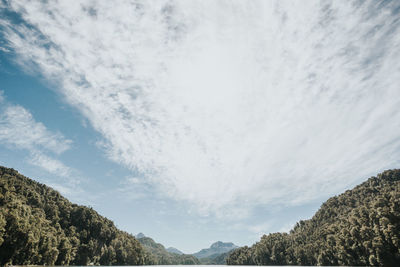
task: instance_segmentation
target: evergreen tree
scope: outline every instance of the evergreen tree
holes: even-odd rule
[[[288,234],[276,233],[263,236],[260,241],[250,247],[239,248],[231,253],[227,259],[227,264],[236,265],[338,265],[357,266],[361,265],[384,266],[397,266],[400,262],[400,170],[390,170],[369,179],[352,190],[347,191],[339,196],[328,199],[310,220],[298,222]]]
[[[115,265],[134,265],[151,264],[150,258],[139,242],[131,235],[117,229],[111,221],[101,216],[91,208],[73,204],[63,197],[56,191],[19,174],[16,170],[0,167],[0,265],[86,265],[90,264]]]

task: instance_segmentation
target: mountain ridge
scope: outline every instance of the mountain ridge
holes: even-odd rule
[[[137,234],[143,238],[136,238],[132,235],[117,229],[112,221],[102,216],[91,208],[72,203],[55,190],[30,178],[24,176],[14,169],[0,166],[0,266],[11,265],[125,265],[199,264],[198,259],[191,255],[181,255],[167,252],[163,245],[156,243],[150,238],[146,237],[141,233]],[[154,246],[155,250],[148,248]]]
[[[136,235],[135,236],[136,239],[142,238],[145,237],[147,237],[142,233],[141,232]]]
[[[239,248],[231,242],[226,242],[219,241],[215,242],[208,248],[203,249],[193,254],[196,257],[200,259],[205,258],[211,257],[214,258],[221,254],[226,253],[234,249]]]
[[[389,170],[379,174],[337,196],[328,198],[310,220],[300,220],[289,233],[275,233],[262,236],[260,241],[249,247],[237,247],[231,242],[218,241],[192,255],[171,253],[162,245],[141,233],[137,235],[142,237],[137,239],[133,236],[116,228],[112,221],[100,215],[91,208],[71,203],[57,191],[20,174],[16,170],[0,166],[0,265],[132,265],[155,264],[221,264],[226,263],[232,265],[343,265],[352,266],[357,265],[396,266],[400,259],[400,169]]]
[[[188,254],[180,254],[168,252],[166,248],[162,244],[155,242],[152,238],[142,235],[145,237],[138,238],[139,243],[142,245],[145,250],[153,256],[151,264],[162,265],[175,265],[182,264],[189,265],[200,264],[200,262],[195,256]]]
[[[184,254],[184,253],[176,248],[172,247],[168,247],[166,250],[171,253],[174,253],[180,255]]]
[[[300,220],[289,233],[274,233],[262,236],[260,241],[250,247],[246,246],[237,249],[230,253],[225,262],[230,265],[330,265],[363,266],[369,265],[376,266],[397,266],[400,261],[400,169],[385,171],[354,187],[337,196],[332,197],[322,204],[320,208],[310,220]]]
[[[0,166],[0,265],[86,265],[90,264],[115,265],[141,265],[149,263],[149,255],[133,236],[116,228],[112,221],[100,215],[91,208],[72,203],[55,190],[20,174],[16,170]]]

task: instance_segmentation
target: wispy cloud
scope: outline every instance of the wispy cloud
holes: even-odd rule
[[[285,223],[279,230],[278,228],[278,232],[287,232],[287,233],[294,228],[295,224],[296,223]]]
[[[35,120],[30,112],[21,106],[8,103],[5,101],[2,90],[0,93],[0,144],[5,145],[10,147],[27,151],[29,155],[27,158],[29,163],[39,167],[51,173],[61,177],[70,177],[72,169],[68,167],[60,161],[46,154],[49,152],[59,154],[69,149],[72,141],[65,138],[62,134],[49,131],[42,123],[35,121]]]
[[[255,225],[248,226],[250,232],[251,232],[257,235],[257,237],[261,236],[261,235],[270,233],[271,231],[270,232],[271,227],[271,223],[270,222],[266,222],[268,223],[264,223]]]
[[[105,148],[110,158],[146,176],[149,182],[174,199],[189,202],[205,213],[271,203],[297,204],[334,193],[380,170],[397,166],[400,156],[400,94],[398,84],[400,62],[399,1],[354,1],[201,1],[144,1],[140,2],[72,1],[43,2],[35,1],[11,1],[5,8],[19,14],[26,22],[14,25],[5,19],[0,20],[3,35],[21,63],[33,65],[47,78],[58,82],[67,101],[78,109],[104,137]]]
[[[125,179],[124,180],[120,182],[120,186],[117,190],[118,195],[123,199],[129,201],[149,198],[151,195],[154,199],[155,198],[154,191],[149,183],[144,180],[143,178],[133,176],[131,177],[125,177]]]
[[[0,117],[0,141],[9,144],[11,144],[21,149],[33,150],[44,149],[59,154],[69,149],[71,142],[70,140],[66,139],[60,134],[51,132],[41,123],[35,121],[30,112],[21,106],[6,104],[3,99],[1,103],[2,105]]]
[[[31,152],[31,155],[28,161],[29,161],[30,164],[40,167],[45,170],[53,174],[55,174],[62,177],[70,177],[72,173],[72,170],[60,161],[56,159],[36,151],[37,152]]]

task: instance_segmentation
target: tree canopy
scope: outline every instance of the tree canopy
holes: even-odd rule
[[[131,235],[116,228],[113,222],[101,216],[91,208],[70,203],[67,199],[51,188],[20,175],[17,171],[0,166],[0,265],[123,265],[162,264],[200,264],[193,255],[180,255],[167,252],[163,246],[146,237],[137,240]],[[236,265],[353,265],[396,266],[400,260],[400,170],[389,170],[369,179],[351,190],[327,200],[311,219],[298,222],[289,233],[275,233],[262,236],[260,241],[250,247],[242,247],[207,263],[219,263],[225,259],[227,264]]]
[[[16,170],[0,167],[0,265],[86,265],[90,264],[113,265],[140,265],[150,263],[151,256],[147,253],[133,236],[116,228],[111,220],[101,216],[91,208],[70,203],[67,199],[51,188],[21,175]]]
[[[200,262],[195,256],[186,254],[180,254],[172,253],[168,252],[162,244],[155,242],[152,238],[146,237],[142,237],[137,239],[141,243],[145,250],[151,254],[151,264],[162,265],[177,265],[182,264],[187,265],[200,264]]]
[[[226,263],[232,265],[338,265],[357,266],[361,265],[386,266],[397,266],[400,262],[400,170],[387,170],[376,177],[372,177],[365,182],[351,190],[327,200],[310,220],[299,221],[289,233],[274,233],[262,236],[260,241],[250,247],[242,247],[229,254]]]

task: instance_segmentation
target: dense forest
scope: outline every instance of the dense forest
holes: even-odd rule
[[[208,257],[198,259],[202,265],[224,265],[229,254],[229,252],[225,252],[227,253],[217,254],[215,254]]]
[[[6,265],[10,264],[19,265],[84,265],[92,264],[111,265],[139,265],[152,263],[152,256],[147,253],[133,236],[117,229],[111,221],[101,216],[91,208],[73,204],[63,197],[56,191],[19,174],[16,170],[0,167],[0,265]]]
[[[91,208],[70,203],[55,190],[21,175],[16,170],[0,167],[0,265],[90,265],[131,265],[154,264],[200,264],[199,260],[192,255],[180,255],[168,252],[162,245],[147,237],[137,239],[128,233],[118,230],[111,221],[101,216]],[[263,236],[260,241],[250,247],[242,247],[231,252],[205,258],[200,263],[220,264],[226,259],[226,264],[235,265],[361,265],[397,266],[400,261],[400,170],[390,170],[369,179],[360,185],[326,201],[311,219],[298,222],[289,233],[275,233]]]
[[[387,266],[399,266],[400,260],[400,170],[390,170],[369,179],[365,182],[346,192],[325,202],[311,219],[298,222],[289,233],[275,233],[263,236],[260,241],[250,247],[242,247],[232,252],[227,259],[227,264],[234,265],[335,265],[358,266],[362,265]]]
[[[146,237],[142,237],[137,239],[142,245],[146,251],[150,253],[151,257],[149,263],[159,265],[172,265],[183,264],[187,265],[200,264],[198,259],[192,255],[171,253],[167,251],[163,245],[155,242],[152,238]]]

